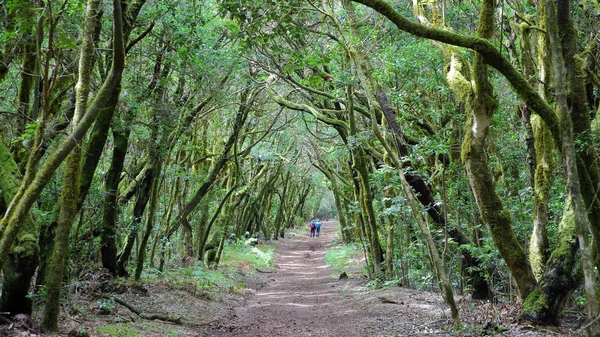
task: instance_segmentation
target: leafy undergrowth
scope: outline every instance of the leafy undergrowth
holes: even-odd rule
[[[79,280],[71,284],[61,313],[60,332],[50,336],[101,336],[105,337],[118,336],[130,337],[141,336],[193,336],[200,327],[211,322],[217,316],[223,313],[232,305],[242,303],[247,296],[265,284],[257,270],[270,269],[274,264],[274,247],[260,244],[254,247],[242,241],[237,241],[227,245],[218,268],[203,266],[200,262],[187,266],[173,266],[161,274],[157,269],[149,268],[143,273],[141,282],[136,282],[131,279],[113,279],[106,271],[100,270],[87,274]],[[0,336],[44,336],[36,323],[37,329],[24,329],[16,327],[0,331]],[[43,310],[43,298],[41,298],[33,316],[34,321],[39,321]],[[129,308],[120,302],[126,303]]]
[[[218,268],[207,268],[200,262],[191,266],[174,268],[162,273],[152,269],[145,274],[144,282],[164,285],[174,289],[180,289],[185,290],[196,296],[204,297],[210,300],[222,300],[221,295],[229,293],[234,294],[242,293],[246,286],[244,280],[247,276],[255,273],[257,269],[264,269],[272,267],[274,262],[273,252],[275,248],[260,244],[253,247],[240,240],[227,246],[224,251]]]

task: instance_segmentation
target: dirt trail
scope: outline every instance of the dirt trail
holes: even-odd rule
[[[324,254],[331,248],[336,222],[324,222],[320,238],[310,238],[308,232],[290,239],[281,239],[276,248],[276,269],[269,275],[267,284],[259,290],[243,306],[234,308],[226,316],[215,322],[204,332],[204,336],[388,336],[446,335],[438,330],[430,330],[429,324],[447,316],[446,310],[438,295],[395,287],[384,297],[398,303],[385,303],[381,300],[382,292],[372,292],[366,288],[364,279],[350,279],[340,280],[334,276],[324,261]]]

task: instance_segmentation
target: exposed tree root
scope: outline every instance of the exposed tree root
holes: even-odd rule
[[[175,318],[173,318],[166,316],[158,314],[148,314],[136,308],[124,301],[116,297],[113,297],[115,301],[116,302],[124,306],[128,309],[136,314],[140,317],[149,320],[160,320],[164,321],[178,324],[182,324],[181,319],[181,317]]]
[[[108,298],[112,297],[116,303],[118,303],[122,305],[132,312],[139,316],[141,318],[149,320],[159,320],[172,323],[178,324],[182,324],[181,317],[174,318],[159,314],[149,314],[143,311],[136,308],[132,305],[126,302],[125,301],[114,296],[110,296],[99,294],[98,295],[104,298]]]
[[[398,302],[394,300],[384,297],[379,297],[379,300],[384,303],[395,304],[405,304],[402,302]]]

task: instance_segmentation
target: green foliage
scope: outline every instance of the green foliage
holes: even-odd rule
[[[165,273],[164,278],[169,284],[177,288],[185,289],[195,294],[199,294],[206,295],[212,298],[218,298],[219,293],[228,292],[234,292],[243,287],[235,279],[233,275],[220,270],[207,269],[201,266],[188,267],[170,270]]]
[[[101,299],[97,301],[97,303],[99,310],[101,314],[113,314],[116,308],[116,303],[113,297],[110,297],[106,299]]]
[[[29,123],[26,124],[26,127],[24,132],[13,140],[13,143],[21,142],[25,145],[29,144],[33,139],[36,133],[36,129],[37,129],[39,124],[36,120],[35,122]]]
[[[27,298],[31,299],[34,304],[40,304],[45,302],[46,301],[47,293],[46,288],[44,285],[40,285],[35,292],[30,291],[27,295]]]

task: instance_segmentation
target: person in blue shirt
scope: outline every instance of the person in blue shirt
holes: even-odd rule
[[[316,237],[319,237],[320,231],[322,224],[317,219],[317,222],[315,224],[316,233]]]

